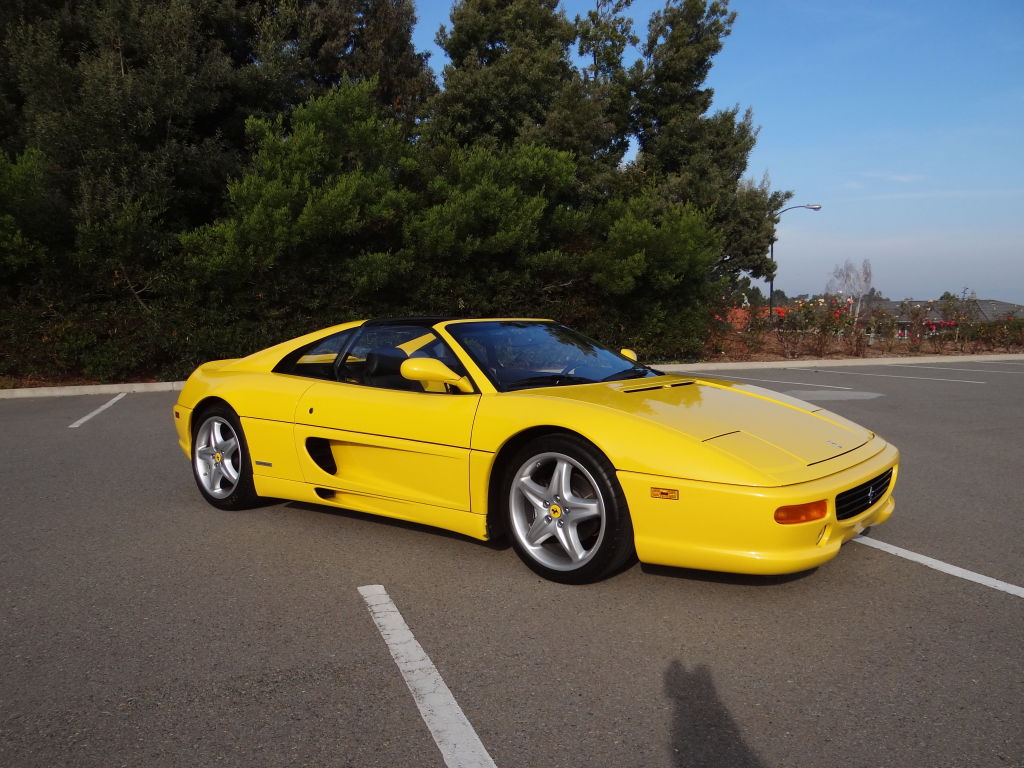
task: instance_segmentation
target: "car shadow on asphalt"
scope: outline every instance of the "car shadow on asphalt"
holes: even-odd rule
[[[798,581],[813,575],[817,569],[812,569],[790,574],[774,575],[760,575],[738,574],[656,565],[641,564],[641,570],[647,574],[684,580],[744,586],[767,587]]]
[[[507,535],[500,534],[492,540],[484,541],[456,532],[424,524],[336,507],[296,501],[268,500],[272,503],[279,503],[285,508],[326,514],[360,520],[377,525],[415,531],[472,544],[496,551],[503,551],[512,548]],[[798,581],[814,573],[816,569],[790,574],[771,576],[723,573],[701,570],[639,563],[641,571],[649,575],[694,581],[744,586],[768,587]],[[600,580],[605,581],[633,568],[638,562],[634,555]]]
[[[433,526],[384,516],[336,507],[296,501],[278,501],[284,508],[322,513],[364,521],[375,524],[390,527],[416,531],[478,545],[495,550],[504,550],[509,548],[510,544],[505,536],[487,541],[480,540],[464,534]]]
[[[706,665],[697,665],[688,670],[679,660],[673,660],[664,674],[665,695],[671,700],[674,709],[669,748],[675,768],[768,768],[755,751],[745,743],[741,730],[719,697],[709,669]]]

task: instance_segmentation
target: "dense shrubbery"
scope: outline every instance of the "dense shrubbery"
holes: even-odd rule
[[[731,359],[744,360],[756,355],[790,357],[865,356],[872,353],[895,355],[927,353],[938,354],[1024,351],[1024,318],[1009,316],[995,320],[983,319],[974,300],[954,297],[936,302],[902,302],[895,312],[868,306],[858,315],[853,302],[834,295],[825,295],[775,308],[774,317],[769,315],[768,308],[757,303],[715,315],[704,353],[711,358],[726,355]]]
[[[439,39],[450,57],[441,88],[411,42],[412,0],[266,2],[101,0],[83,2],[9,3],[0,12],[0,328],[0,377],[179,378],[200,360],[242,354],[286,337],[354,317],[388,314],[507,314],[557,317],[611,343],[635,346],[647,357],[694,357],[704,349],[712,307],[747,276],[765,276],[774,268],[766,257],[777,213],[788,196],[742,179],[755,134],[750,115],[734,109],[713,113],[705,76],[734,20],[724,1],[674,0],[652,17],[642,59],[629,67],[622,56],[634,39],[623,1],[601,0],[585,19],[567,20],[552,0],[513,0],[496,8],[479,0],[458,1]],[[635,162],[621,164],[631,137],[640,147]],[[580,67],[570,54],[574,45],[587,62]]]

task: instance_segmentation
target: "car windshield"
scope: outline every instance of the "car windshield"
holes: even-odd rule
[[[632,361],[606,348],[571,329],[557,323],[529,321],[482,321],[450,324],[447,329],[481,368],[499,391],[510,391],[527,388],[586,384],[659,375],[657,371]]]

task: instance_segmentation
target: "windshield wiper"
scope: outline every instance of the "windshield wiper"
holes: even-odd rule
[[[585,377],[567,374],[546,374],[529,377],[513,382],[505,387],[509,391],[524,388],[550,386],[557,386],[567,384],[583,384],[596,383],[593,379]]]
[[[633,367],[614,373],[600,380],[604,382],[646,377],[653,370],[643,366],[633,366]]]

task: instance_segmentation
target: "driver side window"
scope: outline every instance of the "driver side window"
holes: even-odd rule
[[[431,392],[442,393],[448,391],[444,385],[405,379],[400,372],[402,362],[410,357],[439,359],[460,375],[465,375],[464,368],[445,342],[427,327],[416,325],[381,325],[364,327],[341,363],[339,370],[339,380],[366,386],[420,392]]]

